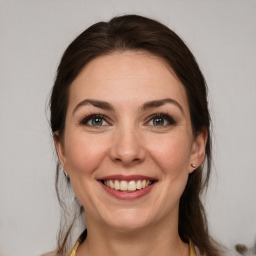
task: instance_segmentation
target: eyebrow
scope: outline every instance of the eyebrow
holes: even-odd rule
[[[184,111],[182,107],[176,100],[169,98],[165,98],[165,99],[149,101],[149,102],[144,103],[142,107],[141,108],[142,111],[144,111],[148,110],[152,108],[159,107],[165,105],[166,103],[170,103],[175,105],[180,109],[183,114],[184,114]]]
[[[170,103],[176,105],[181,111],[184,115],[184,111],[182,107],[176,100],[169,98],[165,98],[165,99],[149,101],[143,104],[142,107],[139,108],[140,111],[145,111],[154,108],[162,106],[166,104],[166,103]],[[102,109],[114,111],[114,107],[112,105],[105,101],[102,101],[90,99],[86,99],[77,104],[73,111],[73,115],[80,107],[87,105],[91,105]]]
[[[73,111],[73,115],[77,110],[77,109],[83,106],[87,105],[91,105],[102,109],[109,110],[114,110],[113,106],[107,102],[103,101],[96,100],[90,99],[86,99],[77,104]]]

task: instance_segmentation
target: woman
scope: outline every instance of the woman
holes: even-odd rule
[[[60,164],[75,193],[77,204],[85,218],[87,228],[78,240],[70,254],[68,243],[73,221],[66,231],[61,230],[59,240],[57,255],[184,255],[220,255],[219,249],[208,233],[206,216],[199,196],[208,183],[210,172],[211,156],[210,118],[208,110],[206,86],[204,78],[192,54],[181,39],[172,31],[156,21],[136,15],[127,15],[114,18],[108,22],[100,22],[87,29],[72,42],[65,52],[59,66],[50,101],[51,119],[51,127],[60,163],[57,167],[56,183],[58,191]],[[202,175],[204,161],[207,166],[204,181]],[[59,192],[59,200],[63,206],[65,200]]]

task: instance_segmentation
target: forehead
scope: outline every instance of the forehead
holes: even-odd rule
[[[109,101],[114,103],[119,102],[133,101],[135,103],[141,101],[148,101],[170,97],[180,102],[185,108],[188,107],[186,93],[184,87],[165,60],[161,58],[145,52],[136,52],[127,51],[123,52],[118,52],[98,57],[87,64],[73,82],[70,89],[70,104],[74,104],[86,98],[95,98],[99,100]]]

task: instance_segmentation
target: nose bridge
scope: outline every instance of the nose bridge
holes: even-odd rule
[[[138,126],[135,124],[131,122],[125,122],[123,123],[118,125],[114,134],[113,138],[113,142],[111,150],[111,156],[114,161],[116,161],[120,162],[125,165],[128,165],[140,162],[144,160],[145,155],[145,151],[143,143],[141,134]]]

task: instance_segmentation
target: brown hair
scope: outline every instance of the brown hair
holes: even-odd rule
[[[69,98],[69,89],[72,82],[81,71],[84,66],[96,57],[118,51],[144,51],[163,58],[170,66],[185,88],[189,104],[192,127],[195,136],[199,132],[203,129],[207,129],[208,133],[205,162],[207,163],[205,177],[206,178],[202,178],[203,166],[198,167],[197,170],[190,174],[188,180],[186,187],[180,199],[179,220],[179,234],[182,240],[188,243],[190,239],[199,249],[201,253],[205,253],[209,256],[216,256],[220,255],[218,248],[214,241],[209,236],[205,211],[200,199],[200,195],[208,183],[211,169],[211,145],[210,118],[207,101],[207,88],[205,80],[193,55],[183,41],[172,31],[161,23],[151,19],[135,15],[123,15],[125,16],[116,17],[107,22],[100,22],[93,25],[80,34],[68,47],[65,52],[58,67],[56,79],[52,91],[50,102],[51,120],[50,118],[52,133],[58,131],[61,138],[65,127],[65,122],[66,114]],[[60,235],[57,255],[65,255],[67,242],[70,231],[72,228],[72,223],[64,233],[64,236]],[[56,183],[57,193],[61,204],[64,204],[58,189],[60,166],[59,162],[57,166]]]

